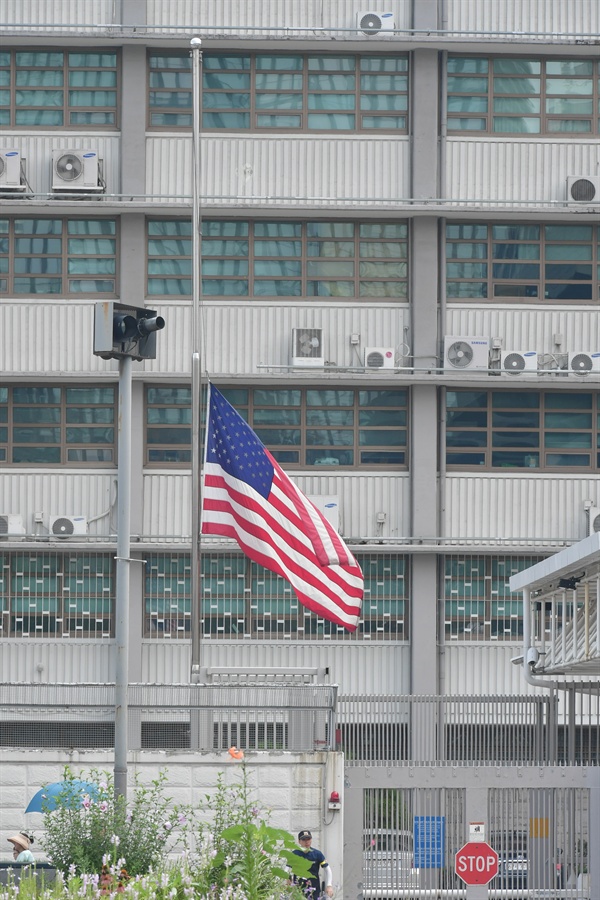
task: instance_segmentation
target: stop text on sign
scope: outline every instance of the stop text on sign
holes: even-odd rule
[[[455,862],[455,872],[466,884],[473,885],[488,884],[498,873],[498,854],[487,842],[468,842],[456,853]]]

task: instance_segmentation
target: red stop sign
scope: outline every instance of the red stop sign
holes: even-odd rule
[[[467,885],[477,885],[488,884],[498,873],[498,854],[487,842],[468,842],[455,854],[455,872]]]

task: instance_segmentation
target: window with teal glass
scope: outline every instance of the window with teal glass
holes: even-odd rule
[[[116,459],[116,391],[114,386],[13,385],[0,388],[0,460],[12,465],[37,466],[73,465],[78,466],[114,466]]]
[[[446,641],[498,641],[519,639],[523,632],[522,596],[510,593],[509,577],[537,563],[539,559],[535,557],[509,557],[452,555],[446,557],[441,564],[442,578],[442,613]]]
[[[446,278],[448,299],[457,301],[488,300],[495,302],[513,301],[525,303],[598,303],[600,299],[600,267],[594,263],[600,258],[600,227],[593,224],[573,224],[499,223],[495,224],[469,223],[453,223],[446,226]]]
[[[75,51],[35,49],[17,50],[0,52],[0,127],[37,128],[116,128],[118,124],[119,63],[117,53],[111,50]]]
[[[347,132],[380,130],[406,133],[408,125],[408,56],[404,54],[386,55],[326,54],[294,55],[275,52],[250,54],[204,52],[202,62],[202,131],[222,130]],[[151,50],[148,57],[149,127],[159,129],[190,129],[193,123],[192,106],[193,90],[190,54]]]
[[[406,300],[408,296],[408,227],[406,222],[297,221],[207,220],[202,221],[202,290],[205,297],[276,297],[387,298]],[[148,275],[147,288],[149,296],[189,296],[191,292],[191,223],[177,220],[149,220],[148,225]]]
[[[34,296],[115,296],[117,276],[117,228],[115,219],[16,218],[0,220],[0,294],[19,297]]]
[[[223,388],[222,392],[253,429],[263,443],[283,466],[351,467],[364,466],[403,468],[407,466],[408,426],[408,393],[406,389],[389,390],[381,389],[364,390],[311,388],[259,389]],[[146,461],[148,465],[189,465],[191,458],[191,396],[189,386],[157,386],[146,388]]]
[[[201,608],[200,612],[202,637],[206,640],[256,639],[359,640],[409,640],[409,578],[407,557],[395,554],[355,553],[365,579],[365,591],[361,618],[357,631],[351,634],[341,627],[316,616],[300,604],[288,582],[239,553],[224,553],[205,547],[202,555],[200,583]],[[189,639],[191,635],[191,562],[189,554],[156,553],[146,556],[144,586],[144,637],[154,639]]]
[[[0,554],[0,602],[1,608],[0,637],[39,638],[109,638],[114,636],[114,556],[100,553],[8,552]]]
[[[600,466],[600,424],[598,420],[600,393],[588,391],[543,392],[528,390],[505,390],[485,391],[447,390],[446,462],[448,466],[469,469],[476,467],[494,469],[599,471]]]
[[[584,135],[598,134],[600,123],[600,75],[598,59],[563,58],[483,57],[451,55],[448,59],[447,67],[448,97],[448,128],[450,132],[527,135],[548,134],[555,136]]]

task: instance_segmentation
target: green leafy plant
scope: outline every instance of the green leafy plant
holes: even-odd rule
[[[163,792],[167,775],[163,772],[148,786],[141,784],[136,776],[132,798],[128,807],[124,797],[115,795],[113,782],[110,775],[94,769],[84,779],[98,786],[93,796],[84,794],[77,790],[74,782],[83,777],[66,767],[63,774],[64,788],[56,796],[56,808],[51,808],[47,798],[43,804],[45,834],[41,844],[52,863],[63,872],[73,870],[78,873],[100,873],[103,865],[124,858],[130,875],[142,874],[159,865],[174,842],[174,837],[186,815],[173,808]]]

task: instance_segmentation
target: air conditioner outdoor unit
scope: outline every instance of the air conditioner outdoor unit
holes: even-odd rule
[[[67,539],[74,536],[87,534],[87,518],[82,516],[55,516],[49,518],[49,532],[52,537],[57,537],[63,539]]]
[[[2,149],[0,152],[0,191],[24,191],[26,187],[21,178],[21,158],[20,151],[15,149]]]
[[[581,351],[577,352],[570,352],[568,355],[568,369],[577,375],[584,376],[593,373],[600,372],[600,352],[590,352]]]
[[[15,540],[24,539],[25,531],[22,516],[17,514],[0,514],[0,540]]]
[[[364,353],[365,367],[377,369],[383,368],[388,369],[392,369],[396,367],[395,358],[395,349],[392,347],[366,347]]]
[[[101,192],[105,189],[100,177],[100,168],[98,154],[92,150],[66,150],[53,150],[52,169],[52,191],[57,192],[75,192],[82,193]]]
[[[311,367],[320,367],[324,366],[325,361],[323,353],[323,334],[321,328],[294,328],[292,331],[292,365],[296,366]]]
[[[503,374],[514,375],[537,372],[538,366],[538,355],[537,351],[512,351],[508,350],[501,353],[501,370]]]
[[[587,512],[588,514],[588,536],[600,532],[600,508],[594,507],[590,507]]]
[[[567,179],[567,198],[569,203],[573,205],[590,204],[596,204],[600,205],[600,176],[569,176]]]
[[[357,28],[366,35],[375,35],[382,31],[393,31],[395,27],[393,12],[371,11],[362,11],[356,13],[356,20]]]
[[[336,495],[307,495],[308,498],[319,511],[323,515],[336,531],[339,531],[339,497]]]
[[[489,338],[478,336],[456,336],[446,335],[444,339],[444,369],[468,370],[483,369],[487,370],[489,366]]]

